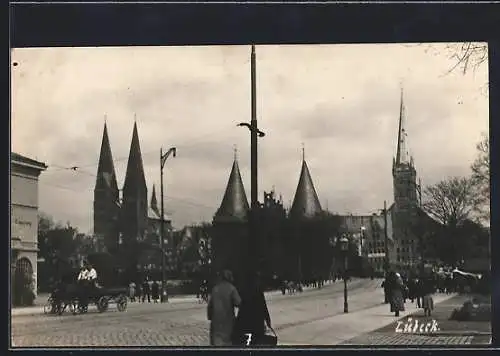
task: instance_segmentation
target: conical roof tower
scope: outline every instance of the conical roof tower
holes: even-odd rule
[[[148,202],[147,187],[145,178],[142,158],[137,127],[137,123],[134,123],[132,138],[125,179],[123,189],[122,220],[122,229],[124,237],[126,241],[131,241],[144,238],[144,235],[147,228],[148,220]]]
[[[147,191],[146,181],[144,172],[142,156],[140,146],[137,125],[134,121],[134,125],[128,161],[125,179],[124,183],[123,192],[124,196],[130,193],[135,195],[137,191]]]
[[[102,140],[96,179],[95,190],[107,190],[111,193],[116,194],[119,192],[118,187],[114,165],[108,134],[107,126],[105,122],[104,127]]]
[[[315,189],[313,183],[304,155],[304,150],[303,153],[302,166],[298,184],[290,212],[291,217],[299,219],[311,218],[320,213],[322,209]]]
[[[111,150],[106,123],[105,122],[104,127],[94,191],[93,212],[93,230],[94,234],[100,241],[104,243],[108,251],[115,251],[118,244],[119,220],[120,209],[119,192]]]
[[[150,208],[156,213],[160,216],[159,207],[158,209],[158,204],[156,196],[155,185],[153,184],[152,190],[152,194],[150,204]]]
[[[226,189],[221,204],[214,217],[214,222],[246,222],[248,217],[249,207],[238,164],[237,157],[235,156]]]

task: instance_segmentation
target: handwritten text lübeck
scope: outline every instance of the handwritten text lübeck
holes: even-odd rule
[[[428,321],[420,321],[417,319],[409,318],[404,321],[398,321],[395,330],[396,333],[434,333],[440,331],[439,325],[436,320]]]

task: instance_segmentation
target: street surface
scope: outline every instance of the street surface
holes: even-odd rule
[[[101,314],[96,311],[95,307],[91,306],[88,314],[75,316],[68,313],[58,316],[40,314],[36,315],[12,315],[11,346],[18,347],[43,346],[47,347],[64,346],[207,346],[209,323],[206,318],[206,305],[189,300],[185,302],[162,304],[143,304],[131,303],[126,312],[117,312],[115,305],[110,305],[109,311]],[[343,282],[336,282],[321,289],[307,290],[300,294],[282,296],[280,292],[271,292],[266,296],[274,327],[280,338],[280,344],[307,342],[293,332],[296,327],[327,318],[343,312]],[[379,280],[355,280],[349,283],[349,303],[352,311],[380,304],[383,297]]]
[[[101,314],[96,311],[95,307],[91,306],[88,314],[75,316],[68,313],[58,316],[40,314],[32,315],[19,313],[12,316],[11,338],[13,347],[34,347],[92,346],[96,347],[145,346],[208,346],[208,336],[209,323],[206,319],[206,304],[199,304],[191,298],[166,304],[145,304],[131,303],[126,312],[117,312],[115,305],[110,305],[109,311]],[[382,304],[383,298],[380,280],[353,280],[349,285],[349,314],[343,314],[343,282],[336,282],[325,286],[321,289],[312,289],[293,295],[283,295],[279,292],[271,292],[266,295],[274,329],[278,335],[280,345],[335,345],[344,343],[367,334],[385,325],[395,324],[398,319],[388,311],[388,305]],[[468,343],[469,339],[462,339],[454,336],[454,341],[448,337],[442,340],[442,344],[457,343]],[[407,313],[417,311],[416,306],[407,303]],[[366,337],[357,344],[366,344]],[[393,339],[387,344],[398,344]]]

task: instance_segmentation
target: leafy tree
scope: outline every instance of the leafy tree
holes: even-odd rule
[[[460,229],[471,217],[476,204],[476,195],[472,179],[464,177],[452,177],[425,188],[424,193],[424,199],[423,206],[426,212],[440,223],[442,224],[443,232],[438,238],[436,242],[436,251],[440,258],[445,262],[451,264],[455,264],[462,259],[466,246],[460,233]]]
[[[449,227],[457,227],[470,217],[476,205],[476,196],[472,179],[464,177],[452,177],[441,181],[434,185],[429,186],[424,189],[424,198],[423,207],[429,214],[442,224]]]
[[[484,134],[482,140],[476,145],[477,153],[477,157],[471,166],[472,174],[472,180],[477,196],[475,211],[478,215],[479,219],[489,224],[490,218],[490,173],[489,140],[488,135]]]
[[[39,276],[39,284],[42,289],[48,288],[60,278],[71,272],[72,268],[72,261],[76,255],[78,250],[77,229],[73,227],[68,223],[64,227],[61,223],[56,223],[53,218],[43,213],[39,214],[38,235],[39,256],[45,260],[44,266],[41,270]]]

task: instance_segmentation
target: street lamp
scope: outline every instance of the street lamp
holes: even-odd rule
[[[163,170],[167,159],[171,154],[176,158],[176,148],[172,147],[165,153],[163,153],[163,148],[161,148],[160,153],[160,185],[161,207],[161,222],[160,227],[161,247],[162,269],[161,299],[161,302],[167,302],[168,298],[166,290],[166,264],[165,247],[164,224],[164,195],[163,174]]]
[[[348,308],[347,287],[347,277],[348,257],[349,241],[347,237],[344,234],[340,239],[339,241],[340,245],[340,249],[342,253],[344,262],[343,274],[344,286],[344,313],[348,313]]]

